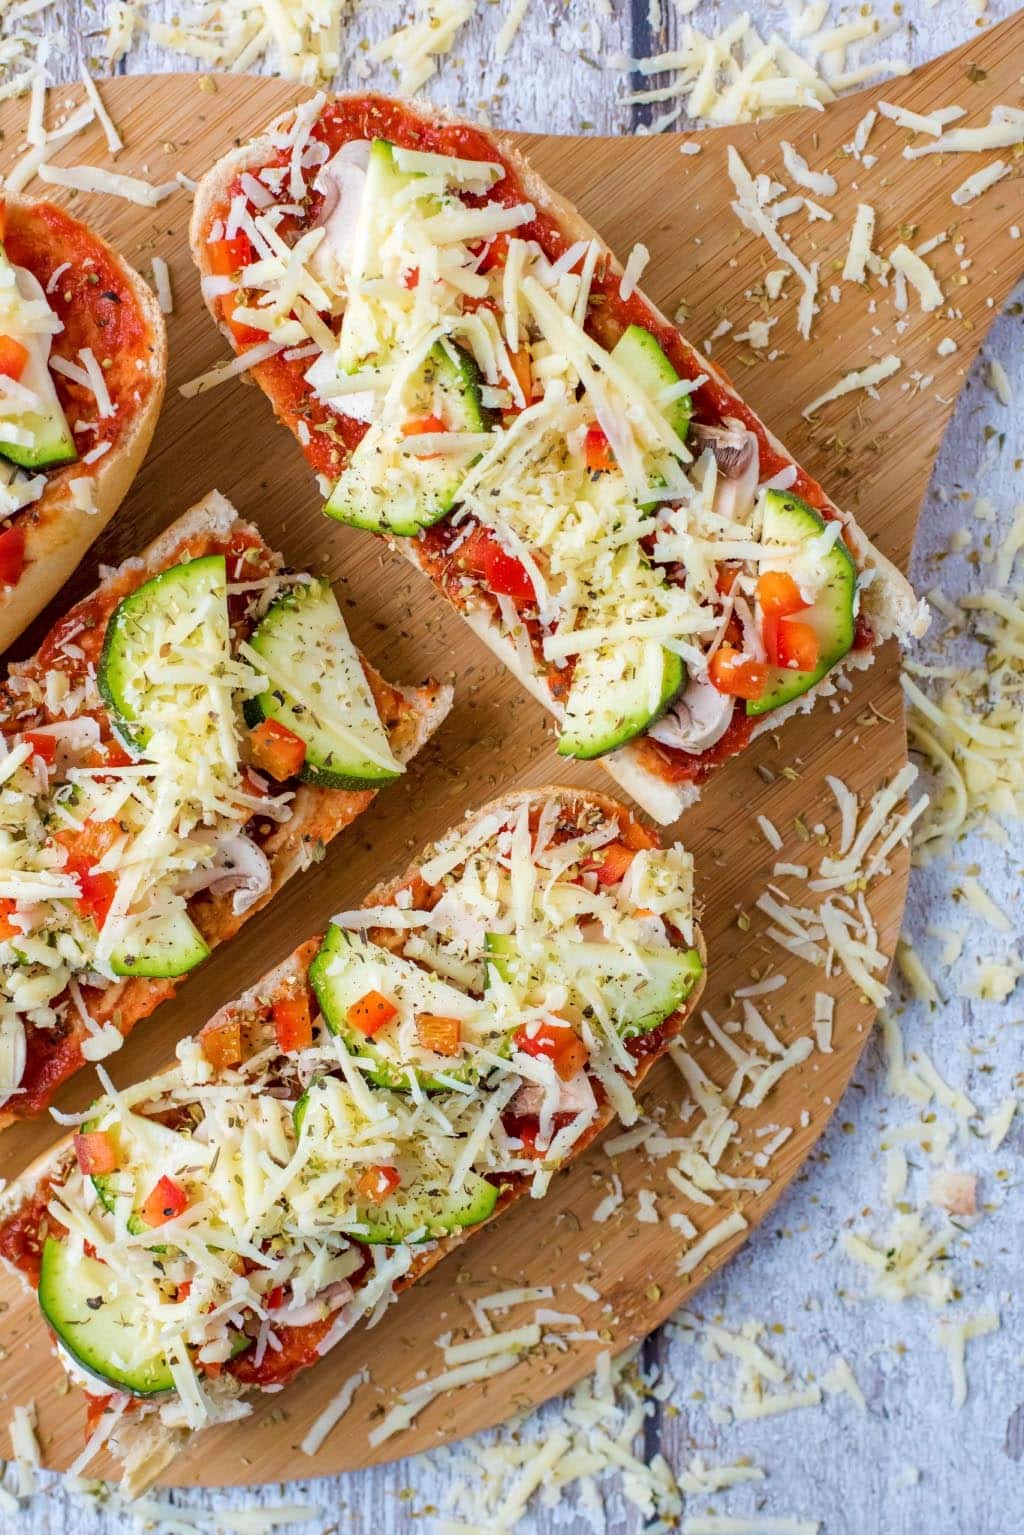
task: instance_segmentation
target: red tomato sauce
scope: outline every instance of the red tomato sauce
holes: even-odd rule
[[[59,1228],[47,1211],[52,1185],[48,1178],[40,1186],[32,1197],[0,1225],[0,1257],[24,1274],[33,1285],[38,1286],[43,1242],[50,1231],[59,1232]]]
[[[150,328],[134,294],[127,273],[119,258],[82,223],[51,203],[8,207],[4,245],[11,262],[30,271],[46,290],[55,270],[70,262],[46,297],[65,329],[53,339],[51,355],[79,364],[79,349],[91,347],[104,375],[115,413],[99,420],[99,431],[74,431],[77,420],[96,421],[98,408],[91,392],[60,374],[52,374],[57,393],[74,435],[80,457],[101,441],[109,441],[113,449],[129,425],[144,406],[157,383],[148,366],[153,343]],[[102,457],[93,465],[74,464],[75,476],[92,473],[107,461]]]

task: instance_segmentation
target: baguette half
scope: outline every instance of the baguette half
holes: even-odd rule
[[[106,575],[94,592],[63,617],[35,657],[11,666],[8,680],[0,686],[0,730],[13,735],[21,725],[26,704],[26,688],[62,674],[70,677],[72,691],[84,686],[83,704],[101,715],[109,712],[96,687],[95,676],[82,678],[81,640],[87,635],[96,653],[115,605],[150,578],[186,560],[226,548],[237,538],[256,550],[272,572],[282,568],[282,558],[269,550],[255,526],[242,520],[226,497],[213,491],[160,534],[145,551]],[[235,936],[246,920],[269,903],[286,882],[316,860],[320,850],[364,811],[375,797],[375,790],[326,788],[296,781],[290,815],[260,834],[259,845],[270,866],[269,884],[243,912],[236,912],[231,891],[201,891],[189,900],[189,913],[210,948]],[[437,729],[451,707],[452,689],[430,681],[420,687],[398,688],[387,683],[364,660],[364,669],[376,694],[393,753],[403,763],[410,761]],[[132,977],[117,981],[96,995],[89,1011],[95,1026],[113,1021],[123,1036],[173,994],[185,976],[168,979]],[[45,1091],[30,1091],[26,1107],[15,1094],[0,1111],[0,1128],[44,1109],[57,1087],[84,1064],[72,1051],[61,1070],[48,1070]],[[60,1036],[79,1046],[88,1035],[82,1020],[68,1004]],[[33,1083],[32,1037],[49,1047],[47,1030],[29,1038],[28,1059],[21,1083]],[[62,719],[62,700],[51,714],[54,721]],[[41,700],[42,720],[52,718]]]
[[[632,845],[676,862],[658,866],[673,872],[675,911],[690,911],[690,861],[677,849],[659,855],[657,841],[621,805],[606,796],[562,788],[544,788],[511,795],[481,807],[424,853],[398,877],[379,885],[366,896],[363,907],[388,908],[402,892],[413,892],[413,906],[428,905],[442,886],[450,893],[445,875],[435,876],[430,861],[456,853],[467,863],[483,847],[483,857],[501,828],[530,828],[531,848],[551,847],[563,836],[573,858],[593,863],[585,848],[572,854],[574,832],[606,839],[593,858],[610,857],[607,835],[611,829]],[[274,1096],[285,1096],[282,1078],[304,1082],[312,1066],[300,1066],[285,1054],[267,1069],[261,1063],[278,1048],[276,1003],[306,994],[310,965],[321,940],[312,938],[247,992],[210,1019],[193,1046],[178,1047],[182,1063],[199,1053],[208,1061],[223,1051],[225,1037],[247,1058],[259,1061],[260,1085],[275,1084]],[[314,1358],[333,1348],[368,1314],[375,1319],[389,1302],[516,1201],[545,1190],[554,1166],[541,1172],[525,1150],[519,1153],[521,1172],[494,1171],[499,1193],[489,1214],[420,1247],[407,1243],[385,1248],[384,1270],[390,1261],[394,1273],[375,1291],[376,1269],[364,1280],[353,1280],[354,1292],[318,1327]],[[116,1396],[101,1405],[116,1419],[107,1426],[112,1450],[121,1461],[124,1486],[133,1496],[144,1490],[192,1440],[196,1431],[162,1410],[159,1400],[137,1400],[129,1412]],[[0,1200],[0,1254],[30,1289],[33,1285],[32,1264],[24,1257],[27,1231],[38,1244],[51,1187],[77,1175],[73,1147],[67,1141],[38,1160]],[[672,946],[690,946],[694,981],[684,1001],[649,1032],[630,1041],[630,1069],[619,1071],[620,1092],[635,1118],[634,1098],[650,1070],[682,1030],[703,992],[705,952],[701,932],[685,917],[686,934],[673,928]],[[203,1381],[210,1425],[247,1415],[260,1384],[250,1369],[238,1376],[227,1369]],[[309,1348],[296,1352],[288,1328],[278,1329],[283,1351],[264,1355],[270,1371],[263,1388],[277,1390],[312,1362]],[[578,1157],[616,1116],[610,1097],[599,1089],[592,1112],[557,1168]],[[213,1080],[228,1084],[244,1067],[215,1070]],[[638,918],[653,915],[639,910],[633,892],[620,898]],[[592,1085],[606,1078],[591,1075],[592,1060],[576,1070]],[[93,1411],[97,1447],[104,1438],[102,1416]],[[525,1136],[521,1114],[507,1134]],[[520,1099],[503,1098],[513,1115]],[[326,1153],[317,1150],[317,1164],[324,1167]],[[132,1102],[145,1097],[141,1087]]]
[[[452,152],[499,161],[516,176],[521,194],[557,226],[564,248],[581,241],[595,242],[611,282],[618,283],[623,271],[612,252],[570,202],[551,189],[507,137],[463,124],[443,109],[397,102],[381,97],[353,95],[337,97],[327,105],[351,110],[370,134],[402,136],[407,145],[446,150],[446,135],[459,146]],[[871,665],[873,647],[893,636],[904,641],[927,627],[927,611],[901,573],[867,538],[851,515],[836,508],[816,482],[800,471],[800,491],[828,516],[841,521],[844,540],[859,568],[861,617],[873,643],[849,650],[844,659],[804,694],[764,715],[752,726],[748,740],[777,727],[791,715],[812,710],[819,698],[833,694],[839,675]],[[699,797],[701,785],[718,764],[721,754],[684,762],[682,753],[675,753],[676,773],[655,770],[659,755],[644,736],[600,758],[612,777],[659,823],[669,825]],[[201,180],[195,199],[191,230],[193,257],[205,279],[214,275],[210,230],[224,225],[237,178],[281,161],[281,144],[297,114],[289,111],[274,121],[261,136],[228,152]],[[529,668],[513,635],[507,632],[494,598],[455,591],[425,556],[420,538],[391,536],[388,542],[412,563],[433,577],[483,642],[556,718],[562,711],[541,670]],[[708,376],[721,402],[711,424],[733,416],[758,435],[763,453],[770,452],[775,462],[796,467],[792,456],[743,401],[722,369],[697,352],[648,299],[638,294],[653,327],[675,333],[677,366],[683,357],[686,377]],[[286,398],[281,394],[275,359],[253,366],[250,377],[266,391],[278,415],[309,449],[310,434],[301,431],[301,390],[290,388]],[[237,352],[243,348],[226,316],[223,292],[206,285],[207,302],[214,319]],[[474,135],[468,150],[463,142],[467,133]],[[296,364],[296,378],[308,363]]]

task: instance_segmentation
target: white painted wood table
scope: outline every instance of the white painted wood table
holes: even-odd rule
[[[838,1236],[845,1227],[868,1227],[883,1205],[880,1132],[912,1117],[887,1091],[881,1051],[873,1045],[817,1154],[762,1228],[698,1297],[700,1313],[735,1330],[752,1318],[768,1323],[767,1343],[803,1381],[826,1374],[837,1354],[850,1362],[866,1397],[866,1413],[845,1395],[827,1395],[823,1406],[753,1422],[726,1424],[711,1404],[727,1395],[730,1372],[672,1327],[647,1340],[644,1361],[663,1366],[675,1384],[645,1425],[643,1448],[648,1457],[659,1449],[678,1471],[699,1452],[713,1465],[748,1458],[768,1474],[721,1497],[688,1497],[685,1516],[695,1530],[714,1531],[703,1515],[816,1519],[832,1535],[1011,1535],[1024,1515],[1024,1214],[1019,1188],[1024,1137],[1020,1118],[997,1154],[979,1140],[962,1150],[960,1164],[979,1175],[981,1198],[991,1209],[952,1256],[968,1315],[991,1305],[1002,1312],[1002,1331],[970,1346],[968,1404],[953,1412],[948,1361],[938,1344],[935,1319],[922,1301],[865,1301],[864,1274],[843,1255]],[[593,62],[613,50],[644,55],[670,43],[683,24],[671,0],[664,0],[665,30],[652,34],[646,0],[612,7],[600,0],[534,0],[506,61],[492,58],[498,8],[485,4],[425,92],[435,100],[489,114],[501,126],[549,131],[629,132],[636,110],[620,103],[627,77]],[[968,559],[944,553],[979,495],[1003,518],[1024,498],[1024,353],[1019,306],[1012,306],[993,328],[987,353],[1002,361],[1015,391],[1011,405],[1000,404],[984,383],[984,357],[969,380],[942,452],[921,524],[913,573],[924,590],[940,579],[952,594],[980,582]],[[307,1528],[392,1535],[433,1526],[451,1508],[453,1473],[444,1453],[342,1478],[245,1493],[170,1495],[191,1511],[291,1503],[319,1511]],[[963,845],[955,866],[939,862],[913,874],[907,931],[927,947],[927,926],[949,924],[966,930],[961,979],[981,955],[1020,953],[1024,924],[1020,886],[1024,841],[1018,824],[1005,847],[976,836]],[[964,1087],[983,1110],[1022,1086],[1023,986],[1003,1005],[958,999],[932,1012],[908,1002],[902,1020],[908,1049],[926,1047],[945,1078]],[[1013,9],[994,3],[980,21],[974,6],[904,0],[900,31],[867,55],[921,61],[968,38],[976,27]],[[126,1517],[68,1497],[52,1478],[16,1517],[0,1513],[0,1529],[35,1535],[106,1535],[126,1527]],[[522,1529],[640,1531],[645,1521],[611,1481],[606,1481],[604,1519],[566,1507],[527,1515]],[[95,49],[96,15],[88,4],[70,3],[52,11],[55,76],[70,79]],[[1015,920],[1015,941],[997,936],[955,897],[956,882],[973,865]],[[358,86],[364,56],[355,42],[390,30],[403,9],[385,0],[354,23],[340,85]],[[132,70],[181,68],[183,63],[142,43],[121,66]],[[686,19],[712,33],[739,12],[731,3],[701,6]],[[781,6],[753,6],[763,34],[793,25]],[[169,16],[180,7],[157,0],[152,13]],[[387,88],[387,72],[378,70],[371,82]],[[934,638],[920,652],[935,656]]]

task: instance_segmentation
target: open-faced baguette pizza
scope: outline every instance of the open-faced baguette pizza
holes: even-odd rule
[[[329,584],[283,568],[283,560],[214,492],[167,529],[142,555],[121,565],[58,623],[32,659],[11,666],[0,696],[0,1124],[41,1113],[59,1085],[88,1061],[102,1058],[195,967],[297,872],[322,856],[323,846],[367,807],[377,788],[397,777],[449,709],[451,691],[431,683],[404,691],[379,678],[353,647]]]
[[[108,1440],[121,1458],[128,1489],[138,1492],[203,1426],[245,1416],[259,1391],[277,1390],[335,1346],[362,1318],[373,1325],[393,1299],[470,1234],[524,1195],[543,1196],[555,1171],[579,1154],[615,1115],[635,1120],[639,1083],[683,1027],[703,985],[703,945],[693,917],[691,857],[678,845],[665,848],[625,808],[604,796],[558,788],[519,793],[487,805],[310,942],[178,1048],[178,1064],[152,1081],[105,1095],[89,1111],[79,1134],[38,1163],[1,1201],[0,1255],[33,1288],[66,1368],[90,1395],[87,1456]]]
[[[209,307],[321,477],[330,516],[384,535],[428,575],[559,722],[562,755],[598,758],[649,813],[666,825],[693,801],[710,769],[835,685],[836,668],[867,665],[881,640],[918,632],[924,616],[908,584],[740,399],[730,382],[649,302],[578,213],[544,184],[506,140],[420,105],[362,95],[312,100],[274,122],[263,136],[228,153],[202,180],[194,205],[192,244]]]
[[[162,400],[166,373],[166,336],[160,306],[147,284],[103,239],[76,218],[49,203],[32,204],[9,197],[0,204],[0,652],[6,648],[62,586],[123,499],[150,444]]]

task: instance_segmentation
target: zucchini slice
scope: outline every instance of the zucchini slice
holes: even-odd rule
[[[490,964],[524,1002],[536,996],[546,981],[554,977],[567,982],[571,1002],[585,1008],[591,1005],[588,997],[597,991],[621,1038],[629,1038],[653,1030],[681,1006],[701,977],[703,967],[697,950],[649,946],[629,952],[614,944],[589,941],[561,943],[533,959],[521,957],[514,935],[491,933],[484,938]]]
[[[22,301],[39,302],[51,308],[44,290],[32,273],[11,263],[0,244],[0,306],[3,310],[2,331],[26,349],[28,355],[17,382],[35,396],[33,406],[5,411],[0,428],[0,454],[10,462],[26,470],[48,470],[76,461],[78,456],[73,435],[58,397],[49,364],[52,337],[49,333],[18,327],[18,311]],[[6,428],[15,428],[32,439],[27,443],[13,441],[3,435]]]
[[[300,778],[320,786],[341,789],[375,788],[402,775],[405,767],[393,756],[358,654],[347,631],[335,593],[325,580],[299,586],[273,604],[248,642],[266,670],[272,687],[245,704],[245,717],[250,726],[273,718],[304,741],[307,751]]]
[[[132,919],[129,929],[111,951],[110,964],[114,975],[168,979],[182,975],[195,968],[209,956],[210,948],[183,907],[169,912],[154,914],[144,913]]]
[[[325,507],[327,514],[345,523],[372,531],[412,537],[442,519],[454,506],[465,472],[480,454],[419,456],[405,445],[416,440],[396,433],[394,428],[376,424],[371,426],[344,468]],[[436,342],[419,373],[408,383],[402,407],[409,422],[437,416],[449,432],[478,434],[491,430],[492,414],[482,405],[480,372],[471,354],[449,340]]]
[[[97,672],[97,686],[111,712],[117,732],[129,749],[142,754],[151,735],[144,721],[152,698],[151,668],[169,647],[178,643],[178,636],[200,608],[209,604],[227,628],[227,590],[226,563],[223,555],[208,555],[171,567],[148,580],[120,603],[109,620]]]
[[[135,1297],[118,1290],[112,1270],[97,1260],[84,1256],[74,1261],[68,1243],[47,1237],[42,1250],[38,1300],[42,1314],[66,1351],[81,1368],[109,1386],[136,1396],[149,1397],[175,1391],[174,1378],[162,1352],[136,1365],[126,1366],[123,1361],[133,1357],[139,1318],[135,1308],[141,1304]]]
[[[558,754],[588,760],[607,754],[635,738],[662,716],[685,682],[685,669],[681,658],[656,640],[640,639],[579,653],[566,704],[562,731],[557,746]]]
[[[746,702],[746,714],[760,716],[808,692],[852,647],[855,634],[855,606],[858,582],[857,566],[840,536],[819,564],[824,578],[813,606],[794,614],[794,619],[809,625],[817,635],[819,646],[819,664],[811,671],[796,671],[778,667],[769,668],[768,681],[762,697]],[[773,489],[764,495],[762,542],[790,549],[825,532],[826,523],[818,512],[801,498]]]
[[[328,1029],[342,1038],[348,1050],[360,1061],[369,1080],[378,1086],[399,1091],[408,1090],[413,1076],[426,1091],[445,1091],[445,1084],[438,1076],[465,1082],[477,1078],[476,1066],[457,1056],[448,1057],[428,1052],[418,1045],[414,1020],[419,1013],[479,1022],[486,1017],[486,1006],[433,973],[332,924],[310,966],[309,978]],[[368,1038],[348,1021],[349,1009],[372,991],[382,994],[398,1008],[395,1019]]]
[[[654,404],[659,405],[659,397],[666,389],[680,381],[680,376],[653,334],[641,326],[633,324],[626,328],[609,355],[623,368]],[[684,394],[662,408],[667,422],[684,443],[687,437],[692,411],[692,395]]]

